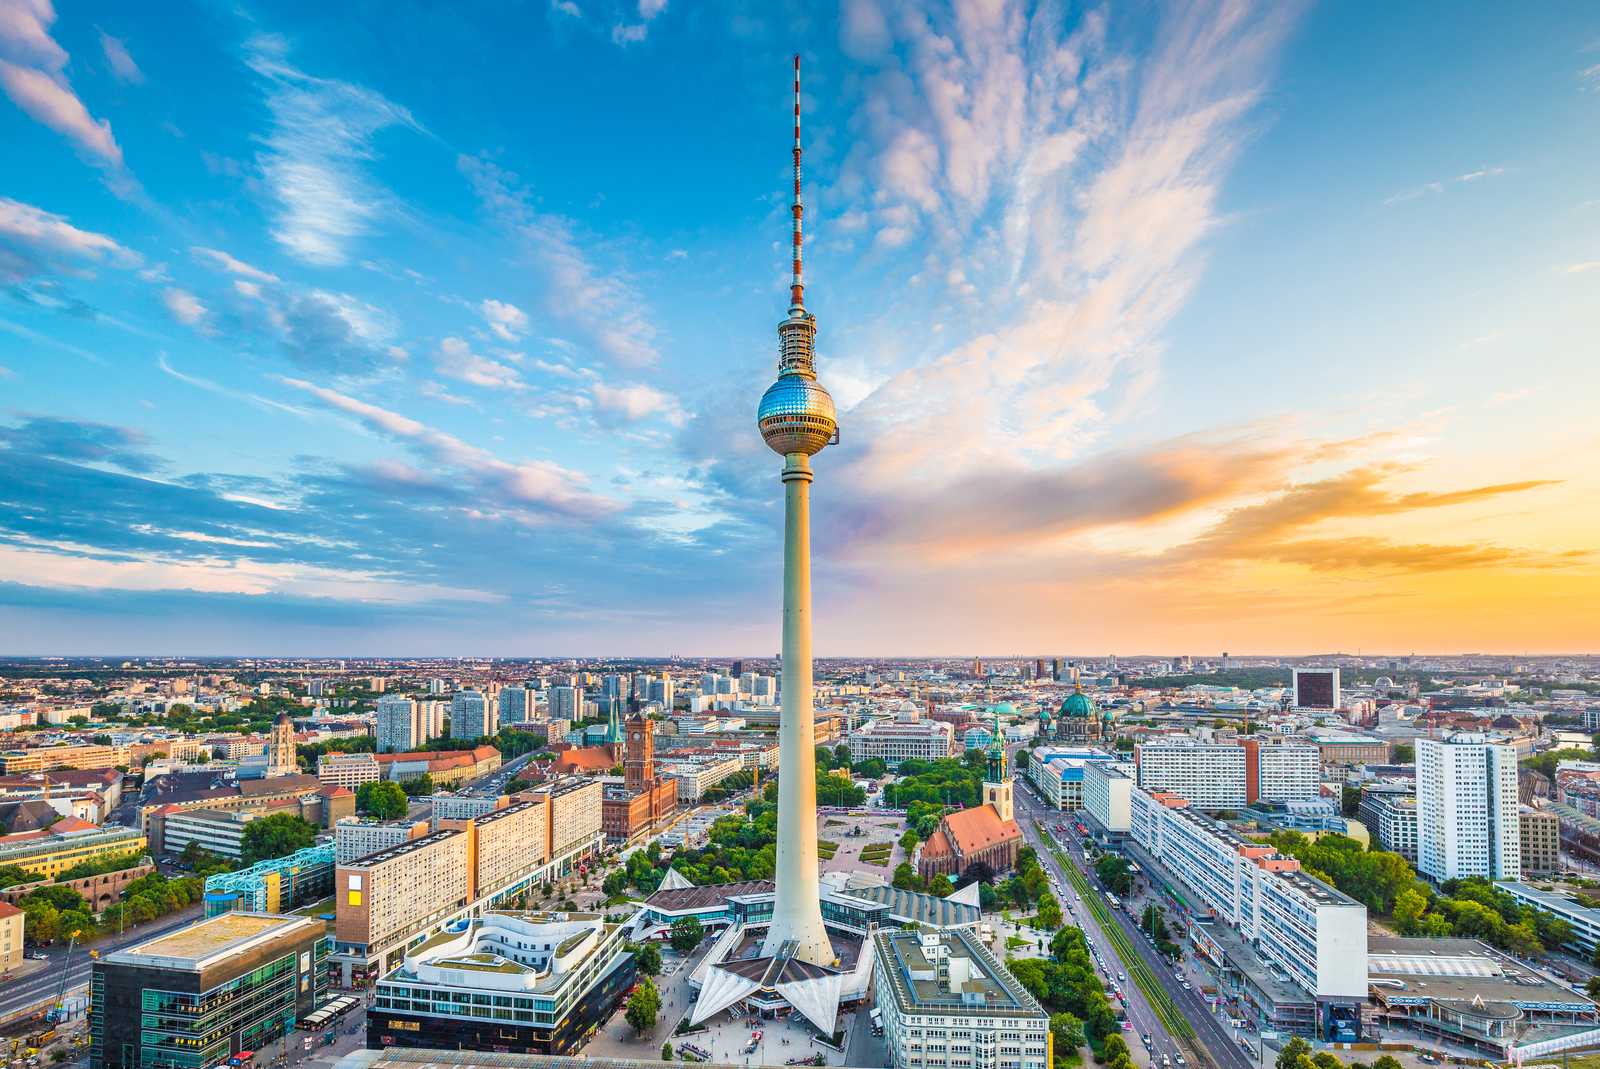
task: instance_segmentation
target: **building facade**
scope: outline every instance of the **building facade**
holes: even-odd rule
[[[376,751],[380,753],[404,753],[427,742],[426,714],[413,699],[400,696],[387,696],[377,701],[374,726]]]
[[[1143,791],[1176,794],[1200,809],[1240,808],[1247,804],[1247,748],[1232,744],[1208,745],[1184,742],[1163,742],[1136,745],[1137,787]]]
[[[1004,1069],[1046,1069],[1054,1063],[1048,1014],[971,931],[880,930],[873,935],[875,1003],[882,1013],[883,1035],[891,1052],[893,1069],[937,1069],[966,1067]]]
[[[1521,857],[1521,870],[1524,875],[1550,875],[1560,870],[1560,834],[1559,819],[1555,814],[1543,812],[1530,806],[1519,806],[1519,826]]]
[[[848,734],[847,741],[853,762],[858,763],[875,757],[884,760],[892,770],[905,760],[935,761],[952,756],[955,736],[951,724],[922,719],[870,721]]]
[[[1493,880],[1519,880],[1521,855],[1516,750],[1510,746],[1493,742],[1484,734],[1458,733],[1443,739],[1416,739],[1418,830],[1418,869],[1436,882],[1476,875]]]
[[[1414,864],[1417,860],[1417,838],[1418,832],[1417,801],[1414,789],[1386,786],[1367,787],[1362,790],[1359,814],[1361,822],[1384,849],[1401,855]]]
[[[325,925],[319,919],[233,911],[134,946],[110,951],[94,962],[90,986],[89,1032],[91,1069],[135,1069],[158,1066],[168,1069],[195,1069],[222,1064],[242,1051],[262,1050],[289,1032],[325,998],[327,989]]]
[[[342,787],[355,792],[363,784],[377,782],[382,778],[382,769],[374,753],[349,753],[329,752],[318,757],[317,777],[324,785]]]
[[[1102,829],[1114,835],[1129,833],[1131,826],[1131,797],[1135,782],[1126,769],[1110,762],[1085,763],[1083,771],[1083,808]]]
[[[431,829],[428,821],[422,820],[383,821],[351,817],[340,821],[335,827],[335,859],[338,864],[347,864],[368,855],[397,846],[428,834]]]
[[[495,734],[498,730],[497,720],[498,706],[479,690],[465,690],[454,695],[451,704],[451,737],[470,741],[486,736]]]
[[[517,913],[493,911],[472,922],[463,933],[442,933],[409,953],[400,967],[383,977],[376,988],[374,1006],[367,1014],[367,1047],[376,1050],[388,1046],[526,1054],[567,1055],[576,1053],[590,1033],[609,1019],[638,978],[632,955],[626,949],[625,925],[606,923],[600,915],[589,913]]]

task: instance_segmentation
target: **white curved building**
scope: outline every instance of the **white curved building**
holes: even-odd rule
[[[631,953],[626,950],[626,925],[608,923],[597,913],[493,911],[454,931],[443,932],[408,952],[402,965],[378,982],[374,1009],[368,1014],[368,1044],[447,1049],[505,1050],[512,1053],[563,1054],[575,1051],[592,1030],[609,1018],[638,978]]]

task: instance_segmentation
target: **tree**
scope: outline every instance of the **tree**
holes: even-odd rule
[[[1372,1065],[1372,1069],[1403,1069],[1401,1064],[1395,1057],[1388,1055],[1383,1055],[1376,1060]]]
[[[1283,1045],[1275,1062],[1275,1069],[1295,1069],[1297,1061],[1302,1056],[1309,1058],[1312,1053],[1312,1049],[1309,1043],[1299,1037],[1293,1037]]]
[[[1050,891],[1045,891],[1040,897],[1037,919],[1040,927],[1053,930],[1060,928],[1063,922],[1063,916],[1058,902]]]
[[[967,866],[955,883],[955,889],[959,889],[972,883],[977,882],[992,886],[995,881],[997,875],[991,866],[981,861],[975,861]]]
[[[1396,896],[1394,910],[1396,929],[1403,937],[1417,937],[1423,930],[1422,917],[1426,909],[1427,903],[1425,897],[1414,888],[1408,888]]]
[[[431,775],[427,773],[422,774],[404,782],[400,786],[407,797],[414,797],[434,794],[435,789]],[[508,793],[512,793],[508,787]]]
[[[662,959],[659,949],[652,941],[640,947],[635,954],[635,962],[639,972],[648,977],[653,977],[661,973],[662,967]]]
[[[1400,764],[1407,764],[1415,762],[1415,747],[1411,744],[1399,744],[1395,746],[1394,757],[1394,762]]]
[[[248,867],[262,860],[285,856],[315,844],[317,827],[298,816],[286,814],[273,815],[247,822],[241,837],[241,862]]]
[[[923,887],[923,882],[909,862],[902,862],[897,866],[891,882],[893,887],[903,890],[920,891]]]
[[[705,935],[700,920],[692,915],[676,919],[671,926],[669,940],[672,948],[682,954],[686,954],[694,950],[700,943]]]
[[[664,1042],[661,1051],[661,1060],[666,1061],[673,1061],[673,1046],[670,1042]]]
[[[1359,812],[1361,791],[1347,784],[1342,787],[1341,796],[1341,814],[1347,818],[1355,818]]]
[[[1071,1013],[1065,1012],[1052,1015],[1050,1019],[1050,1029],[1054,1037],[1054,1048],[1056,1056],[1063,1059],[1074,1057],[1077,1049],[1084,1044],[1083,1022]]]
[[[929,813],[918,820],[916,826],[916,833],[919,839],[924,841],[930,838],[939,825],[941,818]]]
[[[1024,771],[1029,767],[1030,755],[1029,751],[1025,747],[1018,750],[1015,756],[1015,766],[1018,771]]]
[[[627,1005],[624,1018],[637,1032],[642,1034],[654,1027],[660,1007],[659,993],[650,979],[646,978],[636,988]]]
[[[1585,987],[1586,994],[1592,999],[1600,999],[1600,976],[1591,976],[1587,981]]]
[[[953,892],[954,888],[946,874],[936,874],[927,881],[927,893],[943,898]]]
[[[1343,1063],[1329,1051],[1321,1051],[1314,1055],[1311,1059],[1313,1065],[1320,1069],[1344,1069]]]
[[[908,856],[912,853],[920,841],[920,837],[915,829],[907,831],[897,842]]]
[[[362,784],[357,792],[357,807],[367,812],[377,819],[384,820],[395,820],[404,817],[408,811],[407,795],[400,785],[391,781],[380,781]]]

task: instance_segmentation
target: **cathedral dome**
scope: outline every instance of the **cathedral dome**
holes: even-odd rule
[[[1012,716],[1016,715],[1016,710],[1013,704],[1009,702],[1000,702],[994,710],[997,715],[1006,716]]]
[[[1074,718],[1078,719],[1093,718],[1094,714],[1092,703],[1088,697],[1079,691],[1068,696],[1062,704],[1059,714],[1062,718]]]
[[[292,726],[292,720],[286,711],[280,711],[274,719],[274,726],[288,725]]]

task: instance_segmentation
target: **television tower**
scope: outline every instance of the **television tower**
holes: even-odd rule
[[[794,187],[792,207],[793,262],[789,316],[779,323],[780,357],[778,380],[765,392],[758,409],[758,425],[767,445],[784,458],[785,518],[779,774],[774,912],[762,953],[772,957],[792,941],[794,957],[814,964],[833,965],[836,959],[821,916],[817,851],[809,511],[809,488],[813,478],[809,458],[837,439],[836,409],[829,393],[816,380],[814,355],[815,319],[803,305],[800,110],[800,56],[794,56]]]

